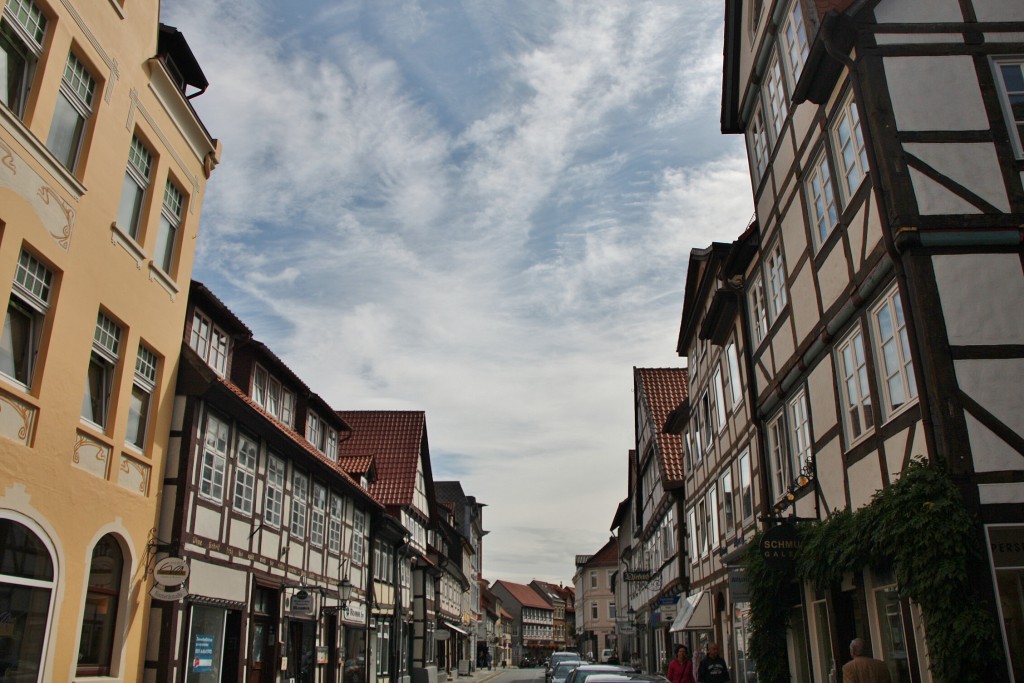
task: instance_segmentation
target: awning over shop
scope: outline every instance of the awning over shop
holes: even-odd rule
[[[670,631],[674,632],[688,630],[711,630],[713,626],[712,621],[711,596],[708,592],[703,590],[687,597],[684,605],[671,626]]]
[[[451,624],[444,621],[443,625],[451,630],[456,632],[464,636],[468,635],[467,631],[466,631]]]

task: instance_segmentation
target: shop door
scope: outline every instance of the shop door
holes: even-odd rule
[[[272,683],[274,679],[276,656],[276,639],[275,620],[265,616],[253,615],[252,620],[252,627],[249,651],[247,683]]]
[[[315,622],[292,620],[288,624],[288,674],[294,679],[295,683],[314,683],[316,667],[315,638]]]

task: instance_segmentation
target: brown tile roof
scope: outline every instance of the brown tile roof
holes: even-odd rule
[[[430,475],[426,449],[426,432],[425,413],[421,411],[338,411],[338,415],[352,428],[352,436],[339,444],[339,457],[372,456],[376,467],[377,480],[370,487],[371,494],[385,506],[411,506],[414,500],[417,466],[422,455],[424,459],[424,476]]]
[[[683,457],[682,439],[679,435],[664,433],[662,429],[673,410],[687,398],[688,384],[688,374],[686,368],[634,368],[635,385],[637,394],[645,404],[651,416],[656,437],[656,446],[662,477],[666,487],[670,488],[684,484],[685,476]]]
[[[551,605],[535,590],[529,586],[502,580],[495,581],[495,587],[502,586],[511,596],[515,600],[525,607],[544,609],[551,609]]]
[[[355,456],[344,456],[338,458],[338,463],[341,468],[350,475],[365,475],[371,471],[373,464],[373,456],[369,455],[357,455]]]

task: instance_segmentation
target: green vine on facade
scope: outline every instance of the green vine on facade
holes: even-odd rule
[[[865,566],[894,572],[900,596],[908,598],[921,608],[932,675],[937,682],[959,683],[985,679],[992,664],[992,644],[999,641],[998,627],[991,614],[975,598],[968,576],[968,564],[982,553],[974,523],[954,483],[941,467],[915,458],[897,482],[875,493],[869,504],[855,511],[836,511],[825,521],[799,524],[801,544],[797,555],[796,576],[785,576],[766,567],[759,552],[760,533],[756,535],[744,559],[752,593],[750,655],[757,663],[759,680],[769,683],[789,681],[785,633],[789,607],[779,597],[791,580],[809,581],[822,590],[837,587],[846,573],[859,573]]]

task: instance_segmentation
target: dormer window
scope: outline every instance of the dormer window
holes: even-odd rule
[[[316,414],[311,412],[307,416],[306,435],[307,441],[311,444],[319,451],[328,457],[332,460],[337,460],[337,448],[338,440],[337,431]]]
[[[280,381],[274,377],[262,366],[257,365],[254,374],[252,392],[252,399],[269,413],[290,428],[292,427],[295,397],[293,392],[284,387]]]
[[[197,309],[194,312],[191,333],[189,340],[189,345],[220,377],[226,375],[229,346],[229,338],[227,334],[213,323],[210,318]]]

